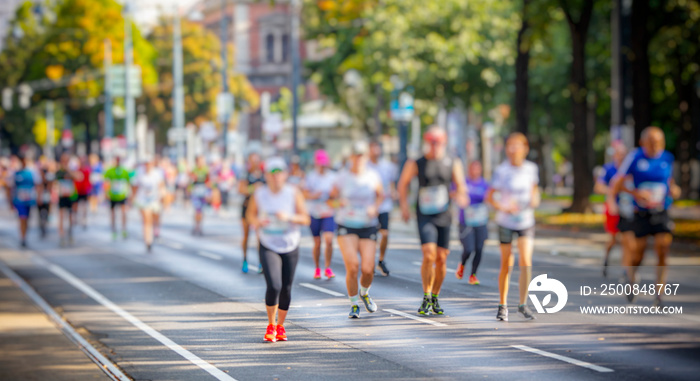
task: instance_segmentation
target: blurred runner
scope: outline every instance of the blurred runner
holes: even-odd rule
[[[310,227],[314,243],[312,254],[315,265],[314,279],[320,279],[322,276],[320,265],[321,244],[323,240],[325,247],[325,267],[324,274],[329,279],[336,277],[331,268],[331,263],[333,248],[333,236],[335,229],[335,223],[333,218],[334,212],[333,208],[328,205],[328,199],[336,179],[335,173],[329,169],[330,163],[330,158],[325,150],[319,149],[314,153],[314,161],[315,167],[314,171],[310,172],[304,184],[304,193],[305,197],[308,202],[308,209],[311,216],[311,220]]]
[[[292,286],[299,255],[299,247],[301,236],[300,225],[308,225],[310,221],[304,202],[303,196],[296,186],[286,183],[287,167],[283,159],[278,157],[272,157],[265,162],[265,172],[266,184],[255,189],[246,212],[246,218],[256,231],[259,238],[259,256],[267,286],[265,301],[268,319],[268,325],[264,340],[269,342],[288,341],[284,325],[291,301]]]
[[[488,237],[489,209],[484,199],[489,187],[488,183],[482,176],[482,164],[478,161],[474,161],[470,163],[468,170],[468,177],[466,181],[470,201],[470,205],[466,208],[461,208],[459,216],[460,228],[460,238],[463,248],[461,260],[456,272],[457,279],[462,279],[464,275],[465,266],[473,252],[474,256],[468,281],[469,285],[478,285],[480,283],[476,275],[481,259],[485,241]]]
[[[410,215],[408,200],[408,189],[412,178],[418,177],[419,187],[416,213],[423,257],[421,275],[424,294],[422,304],[418,310],[418,314],[429,314],[431,309],[436,315],[445,313],[438,302],[439,293],[446,274],[446,261],[449,254],[449,243],[452,214],[450,208],[450,186],[455,183],[455,190],[451,195],[461,209],[468,205],[467,191],[461,162],[448,157],[445,152],[447,136],[442,128],[433,125],[422,137],[428,146],[426,154],[416,161],[410,160],[406,162],[398,184],[399,197],[403,221],[408,222]]]
[[[228,209],[230,201],[230,192],[234,189],[236,178],[232,169],[230,161],[227,158],[222,161],[221,167],[218,171],[217,176],[217,187],[219,191],[220,195],[220,201],[221,205],[224,209]]]
[[[628,281],[635,285],[637,268],[641,265],[646,248],[648,236],[653,236],[655,249],[658,256],[656,302],[659,306],[662,302],[661,296],[664,290],[666,279],[666,260],[672,240],[673,223],[668,214],[668,210],[674,200],[680,196],[680,189],[672,178],[674,157],[671,153],[665,150],[665,137],[663,131],[657,127],[647,127],[642,133],[640,140],[640,147],[629,153],[618,169],[618,173],[613,181],[613,196],[620,192],[624,185],[624,179],[630,179],[633,183],[634,188],[630,192],[634,198],[635,211],[633,228],[636,239],[634,250],[628,275]],[[628,301],[633,302],[635,297],[634,293],[629,293]]]
[[[165,193],[165,181],[162,173],[156,166],[156,160],[149,160],[145,162],[142,170],[135,176],[133,181],[134,195],[134,203],[141,211],[143,230],[143,235],[146,246],[148,252],[151,252],[152,245],[154,238],[154,232],[158,229],[157,220],[162,208],[162,199]]]
[[[385,262],[385,256],[388,244],[390,212],[393,208],[396,191],[394,185],[397,178],[397,167],[389,160],[382,158],[382,146],[377,140],[370,143],[368,168],[377,172],[382,182],[382,185],[385,192],[383,201],[379,209],[378,222],[379,220],[379,232],[381,236],[379,247],[380,254],[378,263],[376,269],[384,276],[389,276],[390,272]]]
[[[126,212],[127,207],[126,203],[130,194],[130,178],[129,171],[122,165],[120,156],[115,156],[115,162],[114,167],[110,168],[105,172],[104,179],[106,189],[106,193],[110,203],[110,217],[112,237],[115,241],[117,237],[117,233],[115,217],[115,208],[119,207],[121,215],[122,231],[123,238],[127,239],[126,221],[127,217]]]
[[[90,190],[89,200],[90,210],[95,212],[100,202],[103,191],[103,178],[104,170],[102,162],[97,154],[92,153],[89,157],[90,173],[91,192]]]
[[[60,240],[60,246],[65,246],[66,242],[73,243],[73,238],[72,233],[74,221],[75,204],[78,197],[75,186],[75,180],[79,181],[83,175],[79,172],[74,164],[71,164],[71,156],[67,153],[63,153],[60,158],[59,167],[56,172],[56,183],[58,188],[59,204],[58,224]],[[64,226],[64,221],[67,214],[68,221],[68,232],[66,237]]]
[[[298,155],[293,155],[290,160],[290,169],[288,178],[286,183],[296,186],[301,189],[302,186],[305,179],[305,174],[300,164],[300,159]]]
[[[610,236],[604,256],[603,267],[603,277],[607,277],[607,273],[610,253],[616,242],[617,233],[621,231],[619,228],[621,219],[620,214],[623,208],[620,203],[620,196],[611,198],[610,202],[605,202],[605,230]],[[612,142],[610,149],[613,151],[612,156],[612,162],[608,163],[603,166],[604,171],[603,175],[596,180],[594,191],[600,194],[606,195],[610,192],[609,187],[611,181],[616,174],[617,170],[627,153],[625,147],[619,142]],[[622,232],[622,262],[625,266],[627,256],[625,253],[629,245],[626,238],[634,237],[630,230],[626,233]]]
[[[492,184],[486,196],[487,200],[497,212],[496,217],[496,222],[499,228],[499,236],[501,255],[501,264],[499,276],[499,289],[500,297],[497,315],[497,320],[508,321],[507,297],[509,287],[510,275],[514,261],[512,246],[513,235],[517,235],[517,243],[520,274],[519,283],[519,300],[518,313],[528,320],[536,319],[527,305],[527,296],[529,284],[531,280],[532,259],[535,229],[534,209],[538,207],[540,202],[539,181],[538,169],[536,164],[526,160],[529,150],[529,143],[524,134],[515,132],[508,136],[505,147],[507,159],[495,169]]]
[[[210,172],[204,156],[199,156],[196,161],[196,165],[190,176],[192,182],[191,189],[191,201],[195,211],[194,222],[193,235],[203,236],[202,224],[203,216],[203,210],[209,201],[211,196],[210,181]]]
[[[247,256],[249,229],[249,225],[246,218],[246,214],[249,201],[256,188],[264,184],[265,180],[260,160],[260,156],[256,153],[249,153],[247,163],[247,173],[241,180],[239,183],[239,193],[245,197],[242,206],[241,221],[243,229],[242,246],[243,257],[242,270],[243,273],[248,273],[249,270],[248,265]],[[262,264],[261,263],[257,272],[262,273]]]
[[[176,182],[178,193],[182,200],[184,205],[188,204],[189,197],[190,175],[189,166],[187,162],[183,159],[178,163],[177,170],[178,173]],[[176,199],[178,197],[176,194]]]
[[[92,191],[90,166],[86,157],[82,157],[76,162],[79,166],[77,171],[81,174],[75,180],[75,184],[77,195],[77,202],[75,207],[76,215],[84,230],[87,229],[88,198]]]
[[[37,172],[29,168],[30,159],[26,157],[20,157],[20,169],[14,172],[12,187],[12,198],[14,207],[18,215],[21,247],[27,248],[26,237],[28,226],[28,221],[32,207],[38,203],[42,203],[41,195],[43,192],[43,187],[41,178]]]
[[[160,166],[163,171],[165,179],[166,193],[163,200],[163,209],[166,210],[170,207],[175,200],[177,189],[177,175],[178,177],[177,169],[171,162],[167,157],[161,160]]]
[[[42,183],[42,193],[40,197],[41,201],[38,205],[40,230],[42,238],[46,237],[47,233],[52,201],[53,201],[52,195],[52,190],[54,189],[55,175],[55,162],[45,159],[41,161],[39,172]]]
[[[367,311],[372,313],[377,311],[377,306],[368,293],[374,277],[374,271],[378,218],[378,210],[383,200],[384,191],[382,187],[381,180],[375,171],[369,170],[366,165],[367,161],[368,145],[362,141],[357,141],[353,144],[349,169],[343,170],[336,175],[336,181],[330,193],[330,198],[338,208],[336,215],[338,242],[344,261],[346,269],[346,285],[351,305],[350,318],[359,318],[359,302],[361,298]],[[358,296],[358,269],[361,274],[359,292]],[[360,258],[358,262],[358,253]]]

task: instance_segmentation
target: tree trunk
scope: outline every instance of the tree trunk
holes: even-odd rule
[[[650,5],[649,0],[634,0],[632,5],[631,16],[631,45],[632,53],[631,57],[632,81],[633,114],[635,135],[635,144],[637,144],[641,135],[642,130],[652,124],[651,113],[652,108],[651,99],[651,83],[648,50],[650,39],[648,24],[650,13]]]
[[[573,185],[574,189],[572,204],[566,211],[577,213],[584,213],[590,210],[590,202],[589,198],[592,192],[593,184],[593,178],[591,162],[591,157],[593,153],[592,144],[592,135],[587,118],[587,94],[585,64],[585,50],[588,30],[593,8],[593,0],[586,0],[581,10],[579,21],[574,21],[571,11],[566,5],[566,1],[562,1],[562,7],[568,22],[572,39],[572,54],[573,58],[571,72],[571,81],[569,87],[571,91],[572,103],[572,121],[574,126],[572,143]]]
[[[686,69],[686,63],[683,59],[680,51],[676,48],[675,55],[677,66],[673,76],[674,84],[678,98],[678,107],[681,114],[678,140],[676,148],[676,157],[680,174],[678,184],[681,189],[681,197],[687,198],[691,190],[691,169],[690,164],[692,147],[694,142],[692,129],[693,125],[692,116],[692,110],[694,91],[694,82],[692,77],[689,81],[684,81],[681,73]]]
[[[517,38],[517,53],[515,65],[516,72],[515,81],[515,103],[516,125],[516,131],[523,133],[527,136],[528,132],[529,117],[530,113],[528,88],[529,80],[529,72],[528,72],[530,56],[530,43],[525,41],[525,35],[529,28],[527,11],[528,3],[532,0],[523,0],[522,19],[522,23]]]

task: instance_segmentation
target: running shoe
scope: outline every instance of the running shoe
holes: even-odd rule
[[[123,231],[122,232],[122,237],[123,239],[127,239],[128,235],[126,230],[125,230]]]
[[[498,308],[498,312],[496,318],[501,321],[508,321],[508,311],[507,306],[503,305],[499,305]]]
[[[321,279],[321,270],[320,268],[316,268],[314,274],[314,279]]]
[[[465,266],[463,264],[459,264],[455,274],[456,274],[456,278],[460,280],[463,279],[464,274],[464,270]]]
[[[277,325],[276,334],[276,340],[279,341],[287,341],[288,339],[287,337],[285,328],[281,325]]]
[[[21,247],[23,248],[27,248],[27,244],[25,239],[24,239],[22,240],[21,241]]]
[[[115,231],[113,232],[112,233],[112,240],[115,241],[116,241],[118,237],[118,233]]]
[[[384,276],[389,276],[390,274],[390,272],[385,263],[385,262],[380,260],[379,262],[378,260],[377,270]]]
[[[335,277],[335,275],[331,268],[326,268],[325,271],[325,276],[329,279],[331,279]],[[320,276],[319,277],[320,279]]]
[[[247,260],[244,260],[242,266],[242,272],[247,274],[249,272],[249,268]]]
[[[535,320],[536,318],[533,314],[529,307],[526,305],[522,305],[518,307],[518,312],[521,316],[527,320]]]
[[[368,312],[372,313],[377,311],[377,306],[371,297],[368,294],[364,296],[360,295],[360,297],[362,300]]]
[[[147,252],[150,253],[151,253],[152,249],[152,245],[150,244],[145,245],[147,246]]]
[[[655,298],[653,305],[654,307],[658,307],[660,308],[664,306],[664,304],[660,296],[657,295]]]
[[[605,260],[602,269],[602,276],[605,278],[607,278],[608,266],[608,262],[609,261]]]
[[[262,264],[259,264],[257,272],[258,274],[262,274],[263,273],[263,269]]]
[[[418,311],[419,314],[424,315],[430,314],[430,310],[432,306],[432,299],[428,296],[424,296],[423,301]]]
[[[438,298],[437,296],[433,296],[431,306],[432,304],[432,311],[436,314],[440,315],[444,314],[444,309],[441,308],[439,304]]]
[[[275,325],[271,324],[269,324],[267,328],[266,333],[264,336],[264,341],[271,342],[275,342],[277,341],[276,336],[276,329]]]
[[[67,244],[66,238],[64,237],[60,237],[59,246],[61,247],[65,247]]]
[[[359,318],[360,316],[360,310],[358,305],[352,305],[351,308],[350,315],[349,313],[349,318]]]
[[[468,282],[471,285],[479,285],[480,283],[475,274],[471,274],[473,275],[470,275]]]
[[[626,294],[626,297],[629,303],[634,303],[636,299],[636,295],[632,292],[628,293],[630,294]],[[631,287],[632,285],[626,272],[624,273],[623,274],[622,281],[626,286],[626,284],[630,284]]]

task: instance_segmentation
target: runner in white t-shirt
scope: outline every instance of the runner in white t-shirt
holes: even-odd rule
[[[526,160],[529,149],[529,143],[524,134],[515,132],[511,134],[506,141],[506,150],[507,160],[500,164],[495,170],[491,186],[486,196],[486,200],[497,211],[496,222],[499,228],[499,235],[501,254],[501,264],[499,278],[499,286],[500,298],[497,319],[503,321],[508,321],[507,298],[511,269],[514,263],[512,252],[512,238],[515,233],[518,237],[517,243],[520,273],[519,284],[520,294],[518,312],[525,318],[529,320],[536,319],[527,305],[528,286],[531,280],[531,272],[535,225],[534,210],[539,204],[540,200],[538,167],[533,163]]]
[[[371,313],[377,311],[377,306],[369,295],[369,288],[373,282],[378,218],[378,211],[383,201],[384,193],[380,178],[375,172],[366,168],[368,146],[365,142],[359,141],[354,143],[350,160],[350,168],[339,173],[335,184],[330,194],[330,198],[337,208],[335,219],[338,226],[338,242],[344,261],[346,269],[346,284],[351,306],[349,318],[359,318],[359,301],[361,298],[367,310]],[[361,272],[359,294],[357,279],[359,270]],[[360,257],[358,262],[358,252]]]
[[[154,231],[162,206],[161,201],[166,192],[165,185],[165,180],[162,171],[155,167],[154,161],[148,159],[145,163],[142,169],[134,178],[132,182],[135,196],[134,201],[136,205],[141,211],[143,228],[143,234],[147,249],[150,253],[153,240]]]
[[[330,170],[330,158],[325,150],[320,149],[315,152],[314,157],[315,169],[306,176],[303,187],[308,209],[311,216],[310,228],[313,236],[314,244],[312,253],[315,265],[314,279],[321,279],[320,257],[322,240],[325,245],[325,276],[330,279],[336,276],[330,267],[333,249],[333,234],[335,230],[334,211],[327,203],[330,193],[336,180],[336,173]]]
[[[381,236],[379,247],[380,253],[377,269],[383,276],[389,276],[390,272],[385,262],[385,256],[388,244],[388,237],[390,213],[393,207],[396,194],[395,185],[398,174],[398,170],[395,164],[386,159],[382,158],[382,149],[381,144],[377,141],[370,142],[369,160],[367,164],[368,168],[376,171],[380,178],[385,192],[383,202],[379,209],[378,222],[379,220],[379,232]]]

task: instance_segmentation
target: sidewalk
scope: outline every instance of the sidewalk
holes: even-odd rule
[[[41,380],[67,381],[72,380],[111,380],[78,347],[65,336],[33,302],[30,298],[0,271],[0,380],[22,380],[26,381]]]

